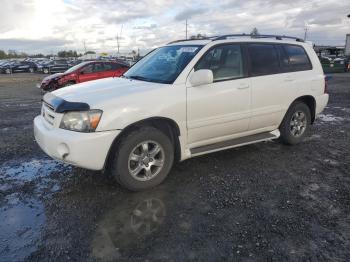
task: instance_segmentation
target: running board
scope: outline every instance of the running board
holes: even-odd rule
[[[191,155],[192,156],[196,156],[214,152],[241,146],[255,143],[259,142],[266,141],[278,138],[280,136],[280,132],[277,130],[273,130],[275,131],[269,132],[261,133],[243,137],[238,138],[213,144],[198,147],[190,149]]]

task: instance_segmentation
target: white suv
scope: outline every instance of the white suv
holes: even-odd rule
[[[108,169],[119,183],[130,190],[142,190],[156,185],[162,182],[170,171],[175,160],[184,160],[192,157],[239,146],[279,138],[286,144],[295,144],[302,141],[318,113],[324,109],[328,101],[325,79],[321,65],[311,45],[299,39],[282,36],[261,36],[252,38],[245,35],[228,35],[201,40],[177,41],[156,49],[150,53],[132,67],[120,78],[111,78],[78,84],[44,95],[41,115],[34,119],[34,132],[36,140],[42,149],[52,157],[77,166],[94,170]]]

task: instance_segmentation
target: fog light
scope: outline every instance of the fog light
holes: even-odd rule
[[[64,159],[68,156],[70,152],[69,153],[69,149],[67,145],[68,144],[62,143],[58,145],[57,150],[61,158]]]

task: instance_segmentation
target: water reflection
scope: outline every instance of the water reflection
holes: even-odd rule
[[[155,231],[156,231],[165,218],[166,212],[164,204],[160,199],[152,198],[140,202],[134,210],[131,216],[130,226],[133,231],[137,234],[142,236],[150,234]]]
[[[101,259],[104,261],[112,261],[121,257],[121,251],[132,246],[132,243],[138,239],[142,239],[158,231],[165,219],[166,215],[166,208],[164,203],[160,198],[152,197],[143,198],[141,193],[136,199],[119,203],[117,207],[116,207],[105,215],[98,225],[92,243],[92,255],[94,259]]]

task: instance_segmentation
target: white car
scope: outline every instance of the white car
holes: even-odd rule
[[[315,118],[325,107],[328,101],[325,78],[319,60],[312,47],[301,40],[283,36],[260,36],[252,38],[246,35],[228,35],[201,40],[177,41],[156,49],[139,61],[120,78],[109,78],[75,85],[46,94],[43,98],[42,113],[34,119],[34,133],[37,142],[46,153],[54,158],[76,166],[94,170],[109,170],[120,184],[131,190],[140,190],[152,187],[162,182],[170,171],[175,160],[183,160],[196,156],[253,143],[279,138],[286,144],[296,144],[303,140]]]

